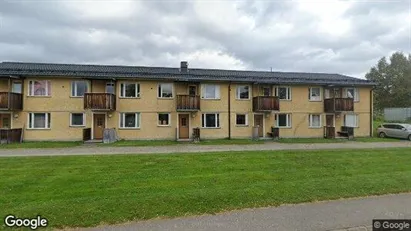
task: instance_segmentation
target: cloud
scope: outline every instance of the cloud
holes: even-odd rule
[[[389,55],[395,51],[411,52],[411,0],[385,1],[251,1],[90,1],[53,1],[35,2],[2,0],[0,4],[0,61],[19,61],[140,65],[167,66],[178,66],[180,60],[189,60],[190,67],[207,68],[268,70],[325,72],[346,74],[361,77],[380,57]]]

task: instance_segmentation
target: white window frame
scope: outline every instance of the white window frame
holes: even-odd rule
[[[309,128],[322,128],[322,115],[320,114],[309,114]],[[318,116],[319,118],[319,126],[313,126],[313,120],[314,122],[313,118],[314,116]]]
[[[34,130],[44,130],[51,129],[51,113],[47,112],[32,112],[28,113],[27,123],[28,127],[27,129]],[[34,114],[45,114],[45,126],[47,127],[41,128],[35,128],[34,125]],[[30,119],[31,119],[33,127],[30,127]],[[50,119],[50,124],[49,124],[48,120],[49,121]]]
[[[246,113],[236,113],[236,117],[235,120],[236,118],[235,122],[236,126],[244,126],[244,127],[248,126],[248,114]],[[238,115],[244,115],[245,117],[245,124],[237,124],[237,119]]]
[[[50,80],[41,80],[35,79],[37,80],[29,80],[28,83],[28,96],[37,97],[48,97],[50,96],[50,92],[48,92],[49,90],[49,84],[50,86],[50,90],[51,88]],[[37,81],[44,81],[46,82],[45,91],[46,94],[44,95],[34,95],[34,82],[36,82]],[[31,92],[33,94],[30,94],[30,90]]]
[[[319,102],[322,101],[322,91],[321,87],[310,87],[309,90],[309,101]],[[314,88],[317,89],[319,89],[319,95],[317,99],[313,98],[312,91]]]
[[[140,84],[135,82],[122,82],[120,83],[119,92],[119,97],[122,98],[140,98]],[[126,96],[126,87],[124,87],[128,84],[134,84],[135,86],[135,96],[133,97]]]
[[[122,129],[140,129],[141,125],[141,113],[139,112],[119,112],[119,128]],[[121,121],[123,120],[125,123],[125,114],[135,114],[135,122],[136,126],[134,127],[128,127],[122,126]]]
[[[221,128],[220,119],[220,114],[218,113],[203,113],[202,115],[202,119],[201,124],[202,128],[212,129],[215,128]],[[208,127],[206,123],[206,115],[215,115],[216,119],[216,123],[214,127]],[[205,126],[202,125],[204,124]]]
[[[162,113],[157,113],[157,125],[161,127],[167,127],[171,126],[171,114],[166,112]],[[168,116],[168,124],[160,124],[159,121],[160,123],[159,116],[161,114],[167,114]]]
[[[349,89],[353,89],[354,94],[353,97],[354,102],[358,102],[360,101],[358,88],[352,87],[347,87],[349,88],[345,88],[345,92],[344,93],[347,98],[348,98],[348,91]]]
[[[274,88],[275,92],[275,96],[280,97],[279,94],[279,88],[286,88],[287,90],[287,96],[289,96],[285,99],[283,99],[279,98],[279,100],[287,101],[291,101],[292,99],[292,88],[289,86],[278,86]]]
[[[288,113],[280,113],[275,115],[276,121],[276,127],[281,128],[292,128],[292,114]],[[282,115],[286,115],[286,119],[287,125],[285,126],[279,126],[279,116]]]
[[[236,99],[239,100],[250,100],[251,91],[251,87],[248,85],[237,85],[236,90]],[[240,89],[243,87],[248,87],[248,97],[246,98],[240,98],[241,94]]]
[[[209,99],[213,100],[222,98],[221,97],[220,90],[220,85],[216,84],[202,84],[201,87],[201,98],[204,99]],[[207,87],[211,87],[211,86],[215,87],[215,94],[213,98],[207,98],[206,95],[206,89]]]
[[[86,118],[86,114],[82,112],[74,112],[70,113],[70,127],[83,127],[85,126]],[[74,114],[82,114],[83,116],[83,124],[81,125],[73,125],[72,116]]]
[[[173,83],[159,83],[157,87],[157,97],[163,99],[170,99],[174,98],[174,87]],[[163,97],[163,89],[162,85],[171,85],[171,95],[173,96],[169,97]]]
[[[351,127],[358,128],[359,126],[359,115],[357,114],[346,114],[344,117],[344,126],[347,126],[347,116],[355,116],[355,126],[349,126]]]
[[[89,90],[88,82],[84,80],[75,80],[71,82],[71,97],[77,97],[81,98],[85,96],[84,95],[82,96],[78,96],[77,93],[78,93],[77,90],[77,84],[75,83],[81,82],[85,82],[86,84],[86,90],[85,92],[86,94]],[[74,86],[74,91],[75,95],[73,95],[73,88]]]

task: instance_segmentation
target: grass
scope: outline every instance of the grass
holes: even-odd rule
[[[10,214],[14,214],[20,217],[34,217],[39,214],[48,219],[51,228],[95,226],[101,224],[121,223],[132,220],[142,220],[160,217],[173,217],[217,212],[251,207],[274,206],[286,203],[295,203],[411,191],[411,148],[396,149],[274,151],[236,152],[224,152],[204,154],[121,155],[30,157],[0,158],[0,202],[1,206],[0,217]]]
[[[58,141],[51,141],[37,142],[25,141],[27,142],[20,143],[16,143],[0,145],[0,149],[7,149],[26,148],[64,148],[75,147],[83,144],[82,143],[82,142]]]

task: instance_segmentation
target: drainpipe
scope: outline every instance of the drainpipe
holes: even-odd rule
[[[228,139],[231,139],[231,82],[229,82],[228,91]]]
[[[374,136],[373,135],[373,128],[374,130],[373,125],[373,91],[375,88],[375,86],[373,86],[370,91],[370,137]]]

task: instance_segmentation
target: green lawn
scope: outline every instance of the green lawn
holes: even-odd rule
[[[26,148],[62,148],[75,147],[83,144],[81,143],[83,142],[69,142],[59,141],[51,142],[53,141],[36,142],[32,141],[34,142],[27,141],[27,142],[20,143],[4,144],[0,145],[0,149],[7,149]]]
[[[313,151],[314,150],[292,151],[226,152],[203,154],[125,155],[31,157],[0,158],[0,218],[10,213],[22,217],[33,217],[39,214],[48,219],[53,228],[91,226],[162,217],[170,217],[209,213],[252,207],[274,206],[286,203],[294,203],[411,191],[411,148],[400,149]]]

